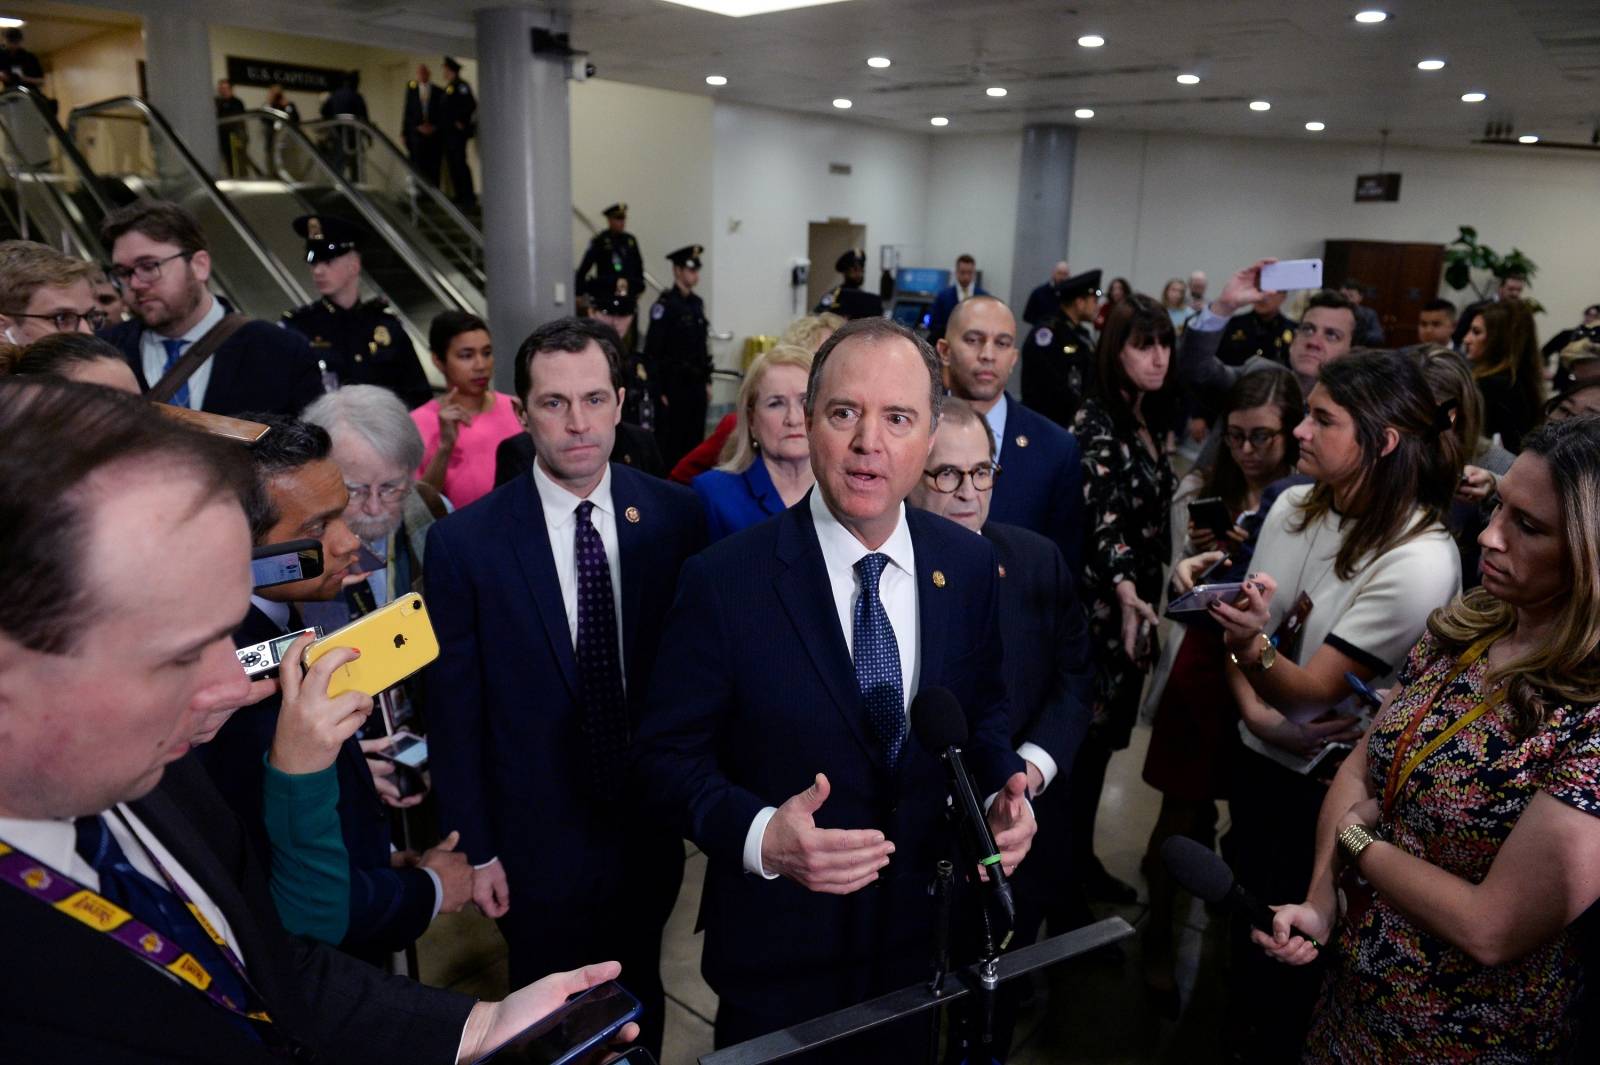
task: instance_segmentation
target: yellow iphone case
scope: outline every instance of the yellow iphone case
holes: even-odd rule
[[[362,656],[335,671],[330,679],[329,696],[353,690],[375,696],[410,676],[438,657],[439,646],[421,596],[416,593],[409,593],[387,605],[353,621],[312,644],[304,654],[306,667],[335,647],[357,648]]]

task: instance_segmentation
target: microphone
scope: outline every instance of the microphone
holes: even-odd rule
[[[1272,935],[1274,912],[1238,883],[1233,872],[1226,862],[1211,849],[1188,837],[1174,835],[1163,842],[1161,849],[1162,860],[1176,881],[1197,898],[1209,904],[1225,904],[1246,917],[1255,928]],[[1300,936],[1320,950],[1323,944],[1298,928],[1291,928],[1292,934]]]
[[[972,853],[971,857],[985,867],[991,894],[1005,917],[1008,931],[1015,926],[1015,902],[990,830],[961,757],[961,747],[968,739],[967,722],[956,697],[944,687],[930,687],[919,690],[910,707],[910,721],[912,730],[923,747],[939,754],[946,767],[957,818],[964,830],[962,835]]]

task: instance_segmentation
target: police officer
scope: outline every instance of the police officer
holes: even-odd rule
[[[624,401],[622,409],[623,421],[647,430],[654,430],[656,426],[653,390],[654,385],[645,357],[636,350],[636,336],[633,332],[637,301],[626,278],[616,277],[612,293],[594,299],[589,315],[614,329],[622,340]]]
[[[1021,386],[1023,403],[1071,431],[1077,410],[1093,384],[1096,373],[1096,347],[1087,325],[1094,320],[1100,295],[1101,270],[1096,269],[1067,278],[1055,286],[1056,314],[1047,322],[1034,328],[1023,348]]]
[[[294,219],[293,228],[306,242],[306,258],[320,298],[284,315],[284,325],[306,336],[322,367],[325,386],[330,390],[344,384],[371,384],[388,388],[412,409],[432,399],[432,389],[406,332],[383,298],[361,302],[358,295],[363,263],[357,243],[360,230],[347,220],[329,216],[307,215]]]
[[[467,146],[476,129],[476,101],[470,85],[460,78],[460,63],[446,55],[441,63],[445,77],[444,133],[443,140],[444,161],[449,174],[453,198],[458,205],[470,207],[476,203],[471,172],[467,160]]]
[[[1255,304],[1251,313],[1237,315],[1228,322],[1217,352],[1218,359],[1231,366],[1241,366],[1252,356],[1264,356],[1287,366],[1289,348],[1293,342],[1297,323],[1281,314],[1280,309],[1286,298],[1285,292],[1264,292],[1262,300]]]
[[[645,363],[655,371],[659,404],[656,414],[656,433],[665,467],[669,470],[704,438],[709,383],[713,365],[708,348],[708,323],[701,298],[692,291],[698,282],[704,247],[696,244],[683,247],[666,256],[672,263],[674,285],[661,293],[652,308],[645,349]]]
[[[836,313],[847,319],[884,316],[883,302],[880,296],[862,289],[866,259],[864,250],[852,249],[843,253],[836,261],[835,268],[842,276],[841,284],[824,294],[813,313]]]
[[[642,256],[636,239],[626,231],[627,204],[615,203],[604,209],[603,213],[607,220],[607,229],[593,236],[575,275],[575,292],[587,293],[596,305],[615,297],[615,279],[625,279],[635,300],[644,290]]]

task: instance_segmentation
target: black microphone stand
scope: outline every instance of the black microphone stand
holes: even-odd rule
[[[937,863],[932,889],[935,901],[935,946],[933,962],[934,971],[928,986],[928,993],[936,999],[944,995],[944,987],[950,964],[950,930],[953,865],[949,860],[941,859]],[[945,1011],[940,1007],[930,1011],[930,1034],[927,1065],[938,1065],[941,1026]]]

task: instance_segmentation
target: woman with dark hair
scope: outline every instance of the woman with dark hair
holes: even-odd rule
[[[1132,292],[1130,284],[1125,278],[1117,277],[1111,281],[1106,291],[1106,302],[1100,306],[1095,316],[1094,325],[1097,331],[1103,331],[1111,313],[1119,306],[1128,299]]]
[[[1106,768],[1112,753],[1128,745],[1144,680],[1155,660],[1155,629],[1159,622],[1152,605],[1161,597],[1165,567],[1170,563],[1169,512],[1176,481],[1161,442],[1175,402],[1167,385],[1175,329],[1165,309],[1145,295],[1134,295],[1123,301],[1109,318],[1098,347],[1096,386],[1076,415],[1073,429],[1082,450],[1087,528],[1082,596],[1089,612],[1091,640],[1100,649],[1095,681],[1093,725],[1080,750],[1069,784],[1074,868],[1090,897],[1132,902],[1134,889],[1110,876],[1093,853],[1093,827]]]
[[[1312,870],[1314,826],[1326,790],[1316,771],[1331,768],[1329,744],[1359,739],[1361,707],[1348,676],[1383,687],[1423,630],[1430,611],[1454,598],[1460,587],[1460,557],[1444,523],[1461,470],[1448,412],[1437,405],[1414,359],[1391,352],[1358,352],[1324,363],[1295,436],[1300,446],[1299,470],[1314,482],[1283,492],[1267,516],[1240,600],[1213,604],[1210,613],[1224,628],[1228,680],[1246,726],[1230,804],[1232,827],[1223,847],[1241,882],[1263,895],[1294,897]],[[1252,950],[1239,928],[1235,1001],[1258,1027],[1244,1038],[1251,1060],[1289,1060],[1298,1055],[1317,989],[1315,973],[1293,978]],[[1201,558],[1186,560],[1177,583],[1184,584]]]
[[[1532,313],[1522,300],[1506,300],[1485,305],[1474,317],[1461,343],[1485,403],[1485,434],[1499,437],[1503,445],[1512,452],[1519,451],[1521,439],[1537,422],[1544,399],[1544,369]]]
[[[1500,482],[1500,503],[1482,537],[1482,585],[1432,614],[1373,727],[1344,762],[1329,789],[1316,830],[1316,863],[1305,902],[1278,908],[1272,936],[1256,933],[1254,939],[1276,960],[1302,966],[1320,953],[1301,931],[1324,943],[1333,959],[1304,1055],[1311,1062],[1383,1060],[1397,1048],[1422,1061],[1575,1061],[1574,1030],[1583,975],[1570,924],[1600,897],[1600,418],[1590,415],[1542,427],[1527,438],[1524,450]]]
[[[495,452],[500,442],[523,431],[511,395],[493,390],[494,354],[488,327],[479,317],[463,311],[448,310],[435,317],[429,329],[429,345],[434,363],[446,380],[447,394],[441,398],[435,398],[410,412],[424,440],[425,454],[417,478],[443,494],[455,508],[466,506],[494,488]]]
[[[54,333],[40,338],[19,351],[11,372],[16,375],[48,375],[111,388],[137,395],[142,391],[132,370],[117,348],[93,335],[81,333]]]

